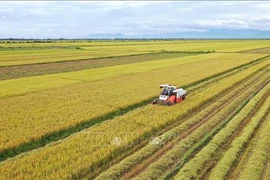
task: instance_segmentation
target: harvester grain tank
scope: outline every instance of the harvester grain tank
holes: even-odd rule
[[[182,101],[185,99],[187,92],[182,88],[178,88],[177,90],[176,86],[173,86],[169,84],[162,84],[164,85],[160,85],[160,87],[162,90],[158,98],[152,101],[152,104],[160,104],[167,105],[169,106]]]

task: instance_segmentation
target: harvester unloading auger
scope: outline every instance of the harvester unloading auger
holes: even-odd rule
[[[185,99],[187,93],[185,92],[187,91],[182,88],[177,89],[176,86],[172,86],[169,84],[164,84],[159,86],[161,87],[159,88],[163,88],[162,92],[160,94],[159,98],[156,99],[152,101],[152,104],[159,104],[168,105],[168,106],[172,105],[176,103],[178,103]]]

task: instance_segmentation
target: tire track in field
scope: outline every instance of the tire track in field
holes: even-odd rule
[[[258,132],[252,135],[248,141],[243,147],[235,162],[233,164],[229,172],[226,177],[228,177],[225,179],[236,180],[237,180],[240,174],[242,169],[248,161],[250,156],[251,156],[253,149],[253,145],[255,145],[256,141],[258,138],[260,134],[260,128],[261,130],[263,125],[267,120],[267,113],[264,118],[260,123],[258,127],[256,128],[255,132]],[[270,95],[270,93],[268,93],[268,94],[265,98]],[[269,117],[269,112],[268,115]]]
[[[131,105],[113,112],[107,114],[103,116],[84,122],[72,127],[47,135],[39,139],[20,145],[14,148],[4,150],[0,152],[0,162],[12,157],[16,156],[22,153],[30,151],[44,146],[52,142],[60,140],[65,138],[73,134],[81,131],[101,122],[112,119],[116,117],[121,116],[138,108],[143,107],[149,104],[155,97],[152,97],[148,99],[136,104]],[[195,82],[183,87],[191,89],[192,87],[201,88],[206,86],[220,79],[234,74],[240,71],[248,68],[263,61],[268,60],[269,56],[264,57],[233,68],[223,72],[216,74]]]
[[[263,87],[269,83],[269,81],[266,82],[258,88],[255,94],[253,94],[246,99],[245,100],[243,104],[236,110],[234,114],[231,114],[231,115],[227,121],[226,120],[222,122],[218,125],[212,130],[211,129],[210,137],[207,137],[207,133],[204,138],[201,138],[205,140],[199,142],[192,147],[190,148],[195,150],[190,152],[189,151],[188,149],[185,154],[183,156],[184,158],[180,160],[178,164],[176,164],[172,169],[168,168],[167,173],[168,174],[163,175],[161,179],[169,179],[175,175],[186,163],[194,157],[195,157],[197,153],[199,153],[202,148],[207,145],[208,142],[233,118],[237,113],[241,111],[250,100],[250,99],[258,93]]]
[[[247,162],[249,158],[252,153],[252,149],[256,142],[260,133],[256,133],[256,134],[252,140],[251,139],[249,145],[247,145],[246,149],[243,153],[241,157],[237,162],[232,170],[228,176],[228,179],[233,180],[233,179],[237,179],[239,176],[243,167],[244,167]]]
[[[246,81],[252,77],[258,77],[256,76],[260,77],[263,73],[264,75],[263,69],[268,67],[269,66],[265,66],[265,67],[252,74],[251,76],[246,78],[239,82],[239,84]],[[183,122],[178,119],[174,124],[171,124],[166,127],[164,127],[166,128],[160,131],[161,133],[159,134],[162,134],[177,126],[178,125]],[[194,110],[193,114],[197,114],[195,113],[198,112],[202,110],[204,110],[204,108],[208,105],[203,105],[199,107],[196,111]],[[209,101],[209,105],[212,101],[219,99],[219,97],[220,97],[227,93],[228,92],[223,92],[225,93],[221,93],[221,95],[216,98],[215,96],[212,100]],[[184,119],[187,119],[193,116],[192,114],[188,114]],[[209,85],[211,83],[204,83],[203,86]],[[215,79],[215,81],[210,81],[213,83],[216,81],[218,81],[221,79]],[[115,164],[119,162],[115,161],[110,164]],[[97,175],[92,174],[91,178],[93,178]],[[201,87],[199,88],[204,88],[200,85],[197,85]],[[193,86],[192,88],[188,88],[191,90],[192,90]],[[195,126],[194,129],[197,127],[199,126]],[[257,81],[255,80],[253,81],[251,82],[253,82]],[[195,88],[198,88],[196,85]],[[237,85],[236,83],[235,88]],[[147,144],[147,143],[148,142],[144,143]],[[211,85],[213,85],[212,83]],[[193,94],[192,92],[191,94]],[[259,75],[256,75],[257,74]]]
[[[250,122],[252,118],[257,112],[257,110],[261,108],[264,103],[266,99],[270,94],[270,93],[268,93],[263,96],[260,101],[256,106],[249,114],[241,123],[234,133],[229,136],[231,137],[228,137],[227,141],[218,148],[217,153],[203,166],[205,167],[201,173],[200,178],[198,178],[202,180],[207,179],[210,174],[212,170],[218,162],[225,152],[229,149],[231,144],[235,138],[239,136],[242,132],[242,131],[245,127]],[[257,131],[262,125],[265,120],[264,118],[263,122],[262,120],[259,125],[255,131]],[[235,168],[232,166],[230,173],[234,172]],[[250,140],[249,142],[252,142],[252,136]],[[254,133],[254,137],[256,136]],[[237,176],[232,176],[235,177]]]
[[[159,159],[162,156],[168,151],[175,146],[178,142],[180,140],[185,138],[203,124],[211,117],[218,113],[222,108],[229,104],[231,100],[235,98],[241,93],[243,93],[240,91],[236,94],[235,94],[226,101],[227,102],[223,104],[217,108],[213,111],[209,112],[200,122],[192,125],[187,129],[179,136],[176,139],[169,142],[163,148],[159,149],[156,153],[144,160],[144,162],[139,165],[141,167],[136,167],[140,169],[133,168],[135,169],[132,169],[132,172],[129,172],[121,178],[126,179],[128,179],[132,177],[137,174],[138,174],[152,162]],[[256,77],[253,81],[249,82],[249,85],[255,82],[257,80]],[[200,113],[201,112],[196,112],[191,115],[193,116],[197,116],[195,115]],[[182,123],[189,119],[190,118],[185,118],[185,120],[180,122]],[[216,99],[223,97],[223,95],[219,95],[221,96],[216,97]],[[263,73],[260,73],[260,74],[256,76],[259,76]],[[234,87],[234,90],[238,88],[236,87]],[[204,107],[202,110],[203,111]]]
[[[198,128],[206,122],[212,117],[216,115],[219,111],[232,102],[230,101],[232,100],[244,92],[239,91],[239,92],[228,99],[228,101],[221,106],[215,110],[211,112],[205,117],[204,117],[202,121],[197,124],[196,124],[185,131],[178,137],[174,140],[168,143],[168,145],[163,148],[159,149],[156,153],[151,156],[143,163],[138,166],[137,165],[137,170],[136,168],[131,171],[133,172],[128,172],[127,174],[123,176],[123,179],[129,179],[138,175],[153,162],[158,160],[159,159],[165,154],[169,151],[182,139],[186,138]],[[259,79],[256,78],[256,77],[253,77],[253,80],[248,84],[252,84]],[[221,97],[222,97],[222,95],[217,98],[217,99]]]

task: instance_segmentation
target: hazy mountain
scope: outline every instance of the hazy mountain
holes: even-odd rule
[[[100,39],[106,39],[127,38],[243,38],[241,39],[248,38],[270,38],[270,31],[256,30],[249,29],[245,30],[240,30],[222,29],[219,29],[215,30],[209,30],[204,32],[192,31],[183,32],[175,33],[154,34],[147,34],[135,36],[127,36],[121,33],[111,34],[92,34],[86,37],[87,38]]]

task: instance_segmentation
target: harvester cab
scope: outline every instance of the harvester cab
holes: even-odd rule
[[[173,104],[178,103],[185,99],[186,95],[186,91],[185,90],[181,88],[177,89],[176,86],[173,86],[169,84],[162,84],[164,85],[160,85],[160,87],[162,90],[158,98],[152,101],[152,104],[160,104],[167,105],[169,106]]]

